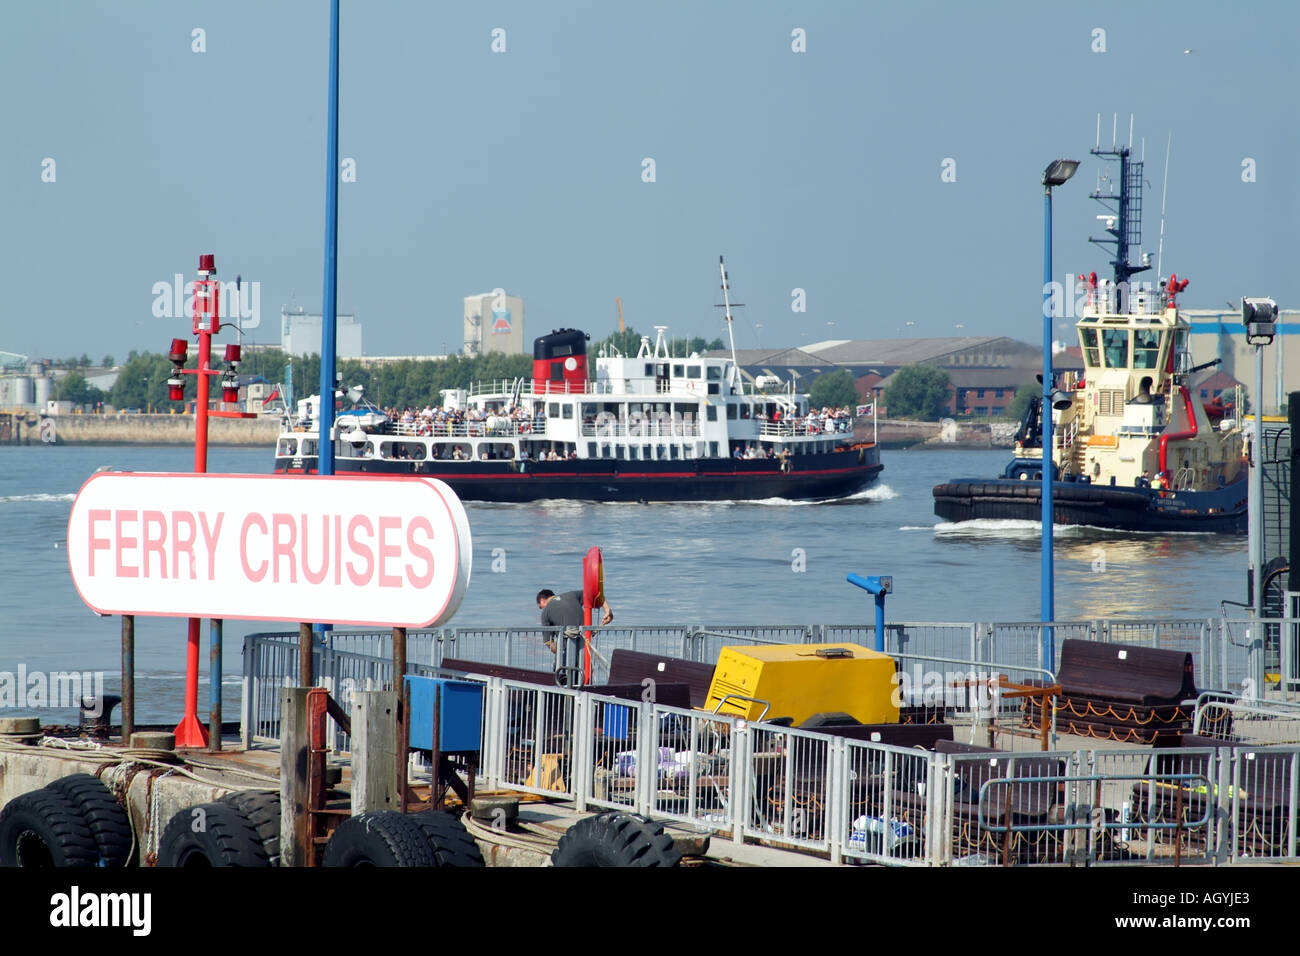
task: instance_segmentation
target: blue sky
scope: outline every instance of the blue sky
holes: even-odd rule
[[[363,321],[367,354],[428,353],[460,345],[462,296],[499,287],[525,298],[528,338],[563,325],[602,335],[616,327],[615,296],[638,329],[666,323],[674,334],[721,335],[716,257],[726,255],[738,309],[739,347],[797,345],[823,339],[913,335],[1004,334],[1035,342],[1041,334],[1041,168],[1058,155],[1085,160],[1077,177],[1055,193],[1056,274],[1106,269],[1090,192],[1101,164],[1091,155],[1098,113],[1109,145],[1112,113],[1147,151],[1144,249],[1156,252],[1166,139],[1173,133],[1163,271],[1191,278],[1183,305],[1215,308],[1249,293],[1299,307],[1300,153],[1292,46],[1300,32],[1300,4],[859,2],[429,3],[343,0],[340,156],[356,160],[356,181],[340,185],[339,307]],[[252,341],[277,341],[280,305],[321,307],[328,2],[6,1],[0,15],[0,349],[47,356],[162,349],[189,321],[152,315],[154,283],[193,274],[200,252],[215,252],[221,277],[260,282],[261,325]],[[807,312],[791,311],[793,289],[805,289]],[[806,31],[806,53],[791,51],[794,29]],[[505,53],[492,52],[493,29],[505,29]],[[643,159],[655,160],[655,183],[642,182]],[[941,181],[944,159],[955,160],[956,182]],[[193,29],[204,29],[206,52],[193,53]],[[1242,182],[1244,160],[1254,160],[1255,182]],[[54,182],[41,181],[46,158],[55,160]]]

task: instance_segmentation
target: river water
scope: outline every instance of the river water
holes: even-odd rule
[[[944,525],[932,514],[931,487],[941,481],[1000,473],[1005,450],[886,450],[881,481],[854,499],[833,503],[586,504],[560,501],[505,505],[467,503],[474,544],[472,581],[453,625],[527,626],[538,622],[534,596],[542,586],[557,591],[581,588],[581,558],[593,544],[604,550],[607,594],[619,624],[850,623],[872,620],[871,596],[845,582],[846,573],[893,574],[895,591],[887,601],[887,618],[902,621],[1033,621],[1039,614],[1039,533],[1037,523],[1007,521]],[[120,676],[120,619],[98,617],[81,602],[68,574],[65,526],[77,489],[98,468],[181,473],[192,469],[193,449],[176,446],[41,446],[0,448],[0,716],[37,713],[50,722],[73,720],[72,711],[19,709],[3,696],[6,672],[103,671],[105,690],[116,692]],[[1145,536],[1063,527],[1056,537],[1057,619],[1139,616],[1217,616],[1219,600],[1245,598],[1246,539],[1194,534]],[[137,617],[137,719],[146,722],[178,718],[182,699],[186,625],[184,620]],[[224,702],[227,720],[238,715],[240,649],[244,633],[286,629],[282,623],[227,621]],[[210,450],[209,471],[266,474],[272,449],[218,447]],[[200,714],[207,715],[207,683],[200,687]],[[204,626],[203,665],[208,661]]]

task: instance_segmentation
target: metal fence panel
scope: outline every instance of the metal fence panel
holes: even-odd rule
[[[637,745],[642,735],[641,709],[638,702],[606,697],[591,696],[584,729],[590,736],[586,751],[591,783],[589,794],[584,794],[586,802],[599,807],[638,810],[638,781],[641,777],[643,759]]]
[[[510,681],[501,681],[504,698],[502,723],[504,759],[500,784],[504,788],[569,799],[573,797],[573,765],[577,692],[557,688],[553,689]]]
[[[752,742],[748,770],[750,803],[743,833],[763,841],[818,850],[829,850],[831,845],[829,803],[835,788],[832,784],[830,754],[832,737],[754,723],[750,728]]]
[[[1234,750],[1235,763],[1232,788],[1231,849],[1234,859],[1241,862],[1297,861],[1297,782],[1300,777],[1300,751],[1295,748],[1242,749]]]
[[[658,778],[650,809],[653,815],[690,824],[701,830],[734,831],[737,824],[735,793],[734,731],[737,722],[735,718],[714,716],[691,710],[655,705],[652,711],[657,730]]]
[[[1103,826],[1109,850],[1107,856],[1098,862],[1169,865],[1217,862],[1220,855],[1217,826],[1220,802],[1225,798],[1229,766],[1223,759],[1225,751],[1200,748],[1148,748],[1124,750],[1086,752],[1085,772],[1094,774],[1102,781],[1091,802],[1104,810]]]
[[[844,782],[844,796],[838,803],[841,825],[839,829],[839,851],[848,860],[894,865],[927,865],[930,857],[930,809],[934,799],[931,778],[933,755],[926,751],[846,740],[844,744],[846,771],[841,778]]]

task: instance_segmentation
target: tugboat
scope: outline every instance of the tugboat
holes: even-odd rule
[[[501,502],[567,499],[602,501],[693,501],[785,499],[826,500],[847,497],[864,489],[882,470],[876,441],[855,441],[852,416],[825,416],[810,408],[808,396],[763,375],[750,387],[741,378],[732,341],[732,358],[671,355],[660,325],[654,343],[645,335],[634,358],[611,351],[597,355],[594,381],[589,378],[585,332],[565,328],[534,340],[533,378],[442,391],[443,407],[405,413],[395,420],[364,400],[360,389],[348,390],[353,409],[340,411],[333,434],[336,474],[412,474],[444,480],[463,500]],[[299,401],[297,415],[287,416],[276,447],[274,471],[287,474],[315,473],[320,435],[311,413],[319,398]]]
[[[1239,388],[1232,404],[1195,402],[1185,382],[1191,374],[1218,361],[1192,367],[1187,346],[1190,326],[1177,307],[1177,296],[1189,283],[1173,274],[1155,290],[1130,288],[1129,277],[1150,268],[1148,255],[1140,266],[1129,263],[1129,243],[1140,242],[1140,196],[1142,163],[1131,160],[1128,147],[1090,152],[1120,162],[1120,194],[1095,192],[1092,197],[1108,204],[1107,239],[1091,240],[1115,248],[1113,283],[1082,275],[1081,316],[1076,325],[1084,363],[1083,374],[1064,372],[1053,391],[1053,440],[1050,455],[1054,523],[1143,532],[1213,532],[1243,535],[1247,530],[1248,471],[1241,426],[1232,412],[1243,405]],[[1042,399],[1035,397],[1016,432],[1013,458],[999,479],[958,479],[933,488],[935,515],[953,523],[981,519],[1041,520]]]

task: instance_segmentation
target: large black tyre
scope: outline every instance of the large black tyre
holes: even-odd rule
[[[213,802],[183,809],[174,815],[165,828],[159,842],[158,867],[227,867],[264,868],[271,865],[254,826],[236,807],[226,803]]]
[[[74,803],[60,792],[43,789],[23,794],[8,802],[0,813],[0,867],[94,867],[99,859],[99,853],[89,827]]]
[[[410,816],[393,811],[375,811],[348,818],[335,829],[326,847],[323,862],[324,867],[432,867],[436,865],[434,852],[423,828]]]
[[[111,790],[99,779],[87,772],[63,777],[49,784],[47,789],[58,792],[74,804],[92,834],[98,853],[98,865],[107,868],[122,868],[130,865],[134,841],[129,817]]]
[[[552,856],[552,865],[558,867],[674,867],[680,864],[681,854],[661,825],[644,817],[620,811],[614,811],[583,819],[573,825],[561,838]]]
[[[484,867],[485,865],[479,846],[457,815],[448,812],[431,810],[409,815],[411,819],[419,825],[428,841],[434,857],[434,865],[440,867]]]
[[[224,795],[217,801],[232,806],[242,814],[252,827],[261,843],[270,866],[278,867],[280,862],[281,805],[279,793],[268,791],[242,791]]]

